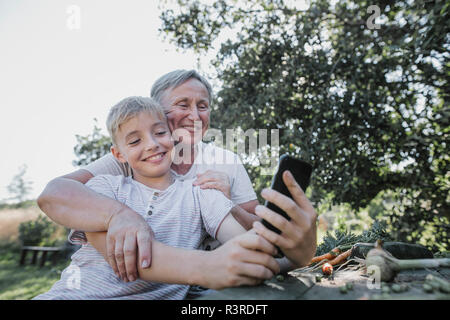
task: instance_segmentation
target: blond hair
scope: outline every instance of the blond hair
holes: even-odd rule
[[[108,115],[106,123],[107,129],[114,145],[117,145],[116,140],[116,134],[122,124],[134,117],[143,112],[147,112],[154,116],[155,116],[164,121],[168,121],[161,106],[153,99],[148,97],[132,96],[122,100],[111,108]]]

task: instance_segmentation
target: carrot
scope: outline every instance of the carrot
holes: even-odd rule
[[[310,263],[310,264],[319,262],[326,259],[328,260],[332,260],[334,259],[340,254],[341,250],[337,247],[336,247],[329,252],[323,255],[317,256],[312,259]]]
[[[340,254],[332,260],[328,262],[332,265],[335,265],[343,263],[347,258],[351,255],[352,249],[348,249],[348,250]]]

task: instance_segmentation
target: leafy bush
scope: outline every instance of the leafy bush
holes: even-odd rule
[[[56,232],[56,226],[50,220],[43,216],[39,216],[36,220],[33,220],[21,223],[19,226],[19,239],[22,245],[34,246],[47,245],[52,245],[51,236]]]
[[[372,225],[369,230],[364,230],[359,236],[349,231],[335,230],[333,234],[328,231],[324,238],[322,243],[318,246],[316,251],[316,255],[321,255],[326,253],[339,246],[344,246],[353,245],[358,242],[368,243],[372,243],[379,239],[385,241],[393,241],[392,237],[386,231],[386,226],[384,222],[375,221]]]

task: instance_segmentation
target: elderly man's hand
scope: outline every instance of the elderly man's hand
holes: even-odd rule
[[[201,174],[197,174],[197,179],[193,183],[194,186],[200,186],[201,189],[215,189],[223,192],[225,196],[229,199],[231,199],[231,187],[228,175],[226,173],[212,170],[208,170]]]
[[[106,245],[108,261],[117,276],[126,282],[131,281],[135,281],[138,277],[136,263],[138,252],[140,259],[139,264],[144,268],[150,267],[151,263],[151,242],[153,238],[153,232],[148,224],[142,216],[130,209],[124,209],[113,215],[109,223],[106,240]]]
[[[255,222],[254,227],[256,232],[272,243],[278,246],[289,259],[298,267],[307,265],[316,252],[316,221],[317,215],[312,205],[289,171],[283,172],[283,180],[293,198],[292,199],[274,190],[268,189],[264,189],[261,194],[263,198],[276,205],[286,212],[291,219],[290,221],[273,211],[263,206],[257,206],[255,212],[258,216],[264,219],[281,231],[280,235],[268,229],[260,222]]]

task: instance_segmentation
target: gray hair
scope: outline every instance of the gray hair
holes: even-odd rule
[[[150,96],[154,99],[159,103],[161,103],[162,96],[166,90],[178,87],[179,86],[190,79],[193,78],[198,80],[206,87],[208,94],[209,104],[212,100],[212,88],[208,81],[195,70],[175,70],[164,75],[157,79],[153,85],[151,89]]]
[[[116,134],[122,124],[131,119],[135,117],[142,112],[147,112],[156,117],[167,122],[165,114],[160,104],[150,97],[146,97],[132,96],[122,100],[111,108],[108,115],[106,123],[107,129],[113,142],[113,144],[117,146],[116,139]]]

